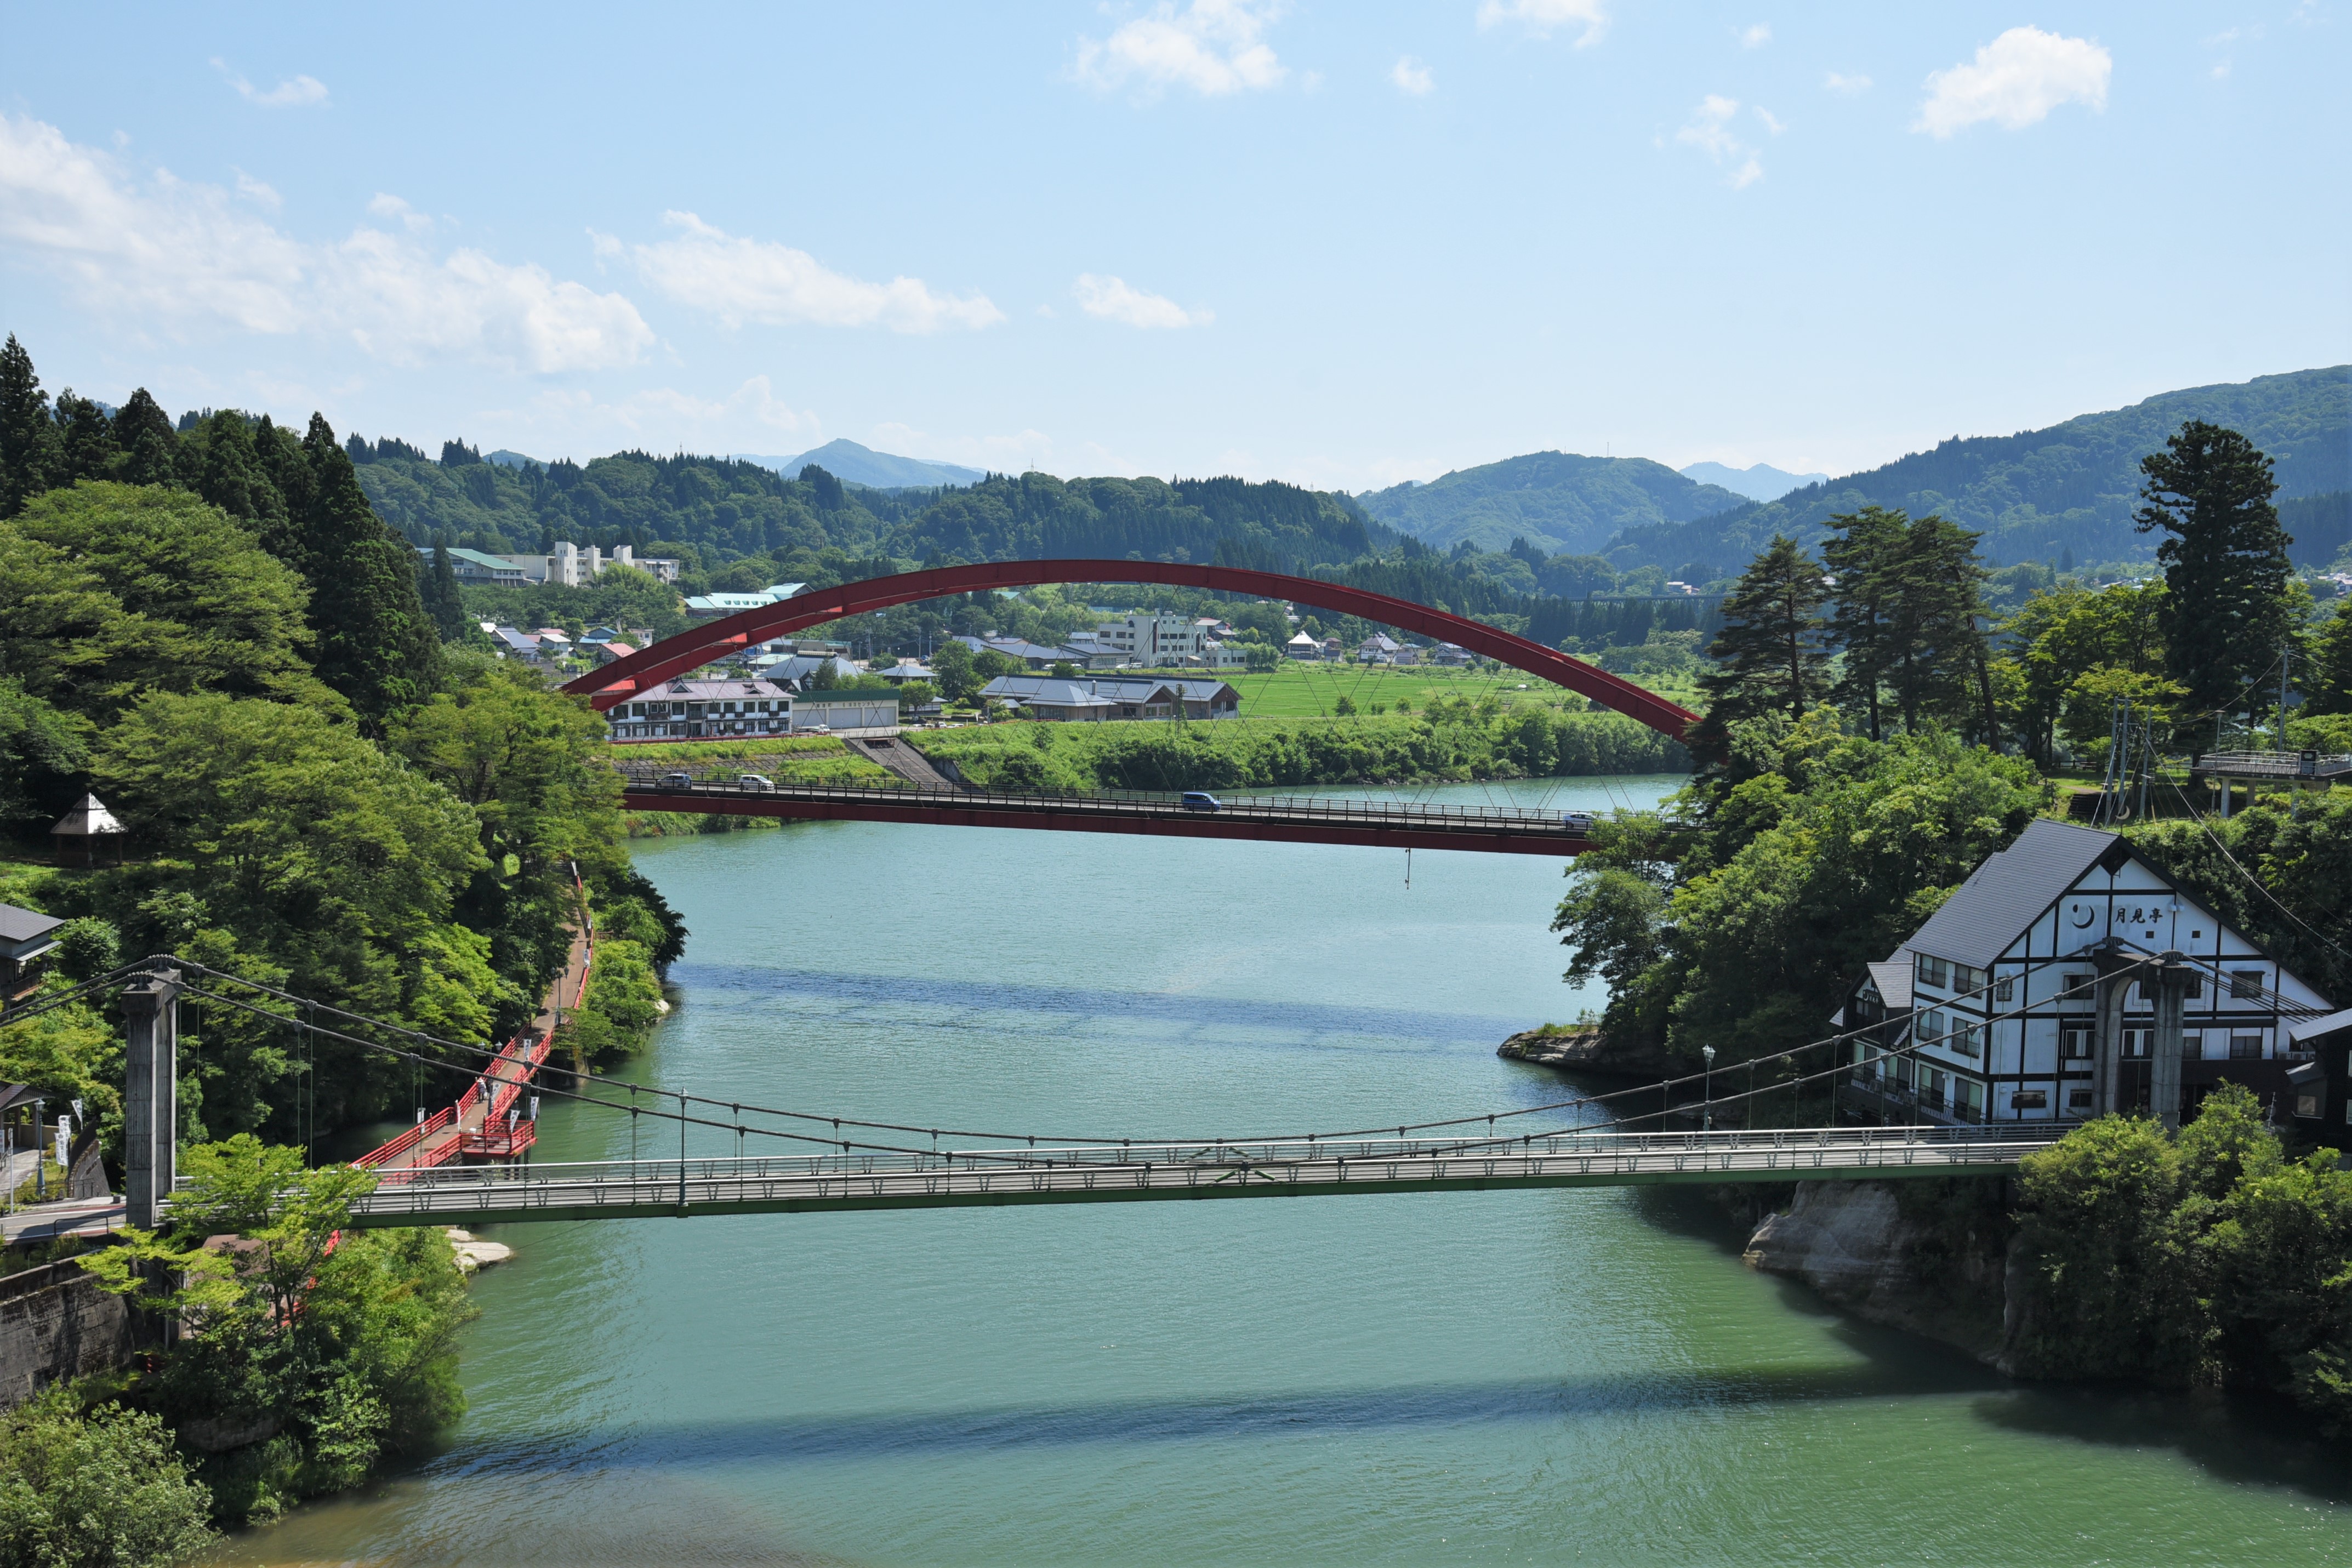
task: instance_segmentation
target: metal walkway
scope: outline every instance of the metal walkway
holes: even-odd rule
[[[354,1206],[354,1223],[365,1227],[1073,1203],[1508,1190],[1516,1188],[2011,1175],[2022,1156],[2051,1145],[2018,1128],[1895,1127],[1699,1133],[1579,1133],[1496,1141],[1386,1139],[1267,1144],[1143,1144],[1058,1148],[992,1147],[902,1155],[843,1155],[436,1167],[390,1181]]]
[[[631,810],[798,819],[909,822],[1400,848],[1442,849],[1569,856],[1592,846],[1586,829],[1570,826],[1562,811],[1514,808],[1447,806],[1311,797],[1230,797],[1216,810],[1186,809],[1177,795],[1100,793],[1059,797],[973,791],[791,784],[760,787],[715,782],[663,785],[656,768],[625,766],[624,804]]]

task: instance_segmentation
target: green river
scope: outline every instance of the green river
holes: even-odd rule
[[[1635,1189],[506,1226],[517,1260],[482,1275],[464,1362],[472,1410],[441,1452],[367,1493],[313,1507],[233,1543],[224,1561],[441,1563],[2336,1563],[2352,1561],[2352,1487],[2342,1451],[2274,1437],[2275,1416],[2119,1392],[2021,1388],[1948,1350],[1855,1322],[1739,1262],[1741,1231],[1690,1194]],[[633,1077],[703,1092],[919,1124],[1135,1136],[1289,1132],[1479,1113],[1559,1097],[1559,1077],[1494,1055],[1505,1034],[1579,1010],[1546,924],[1563,886],[1557,861],[1444,852],[1391,851],[836,823],[645,845],[638,862],[693,927],[671,1015]],[[1437,798],[1594,808],[1658,798],[1673,779],[1454,787]],[[552,1104],[542,1121],[542,1159],[626,1155],[625,1120]]]

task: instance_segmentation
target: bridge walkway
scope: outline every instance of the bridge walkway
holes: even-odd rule
[[[953,789],[884,788],[780,782],[771,787],[717,780],[677,781],[655,765],[625,764],[624,804],[633,810],[817,820],[866,821],[1571,856],[1591,846],[1590,816],[1530,808],[1446,805],[1320,797],[1231,796],[1212,810],[1188,806],[1175,794],[1114,793],[1045,796]]]
[[[358,1226],[388,1226],[1003,1206],[1026,1204],[1345,1196],[1524,1188],[2006,1175],[2051,1141],[2016,1129],[1913,1126],[1700,1133],[1580,1132],[1503,1140],[1354,1139],[1275,1144],[1094,1145],[1059,1148],[994,1147],[912,1154],[860,1154],[441,1167],[369,1195],[353,1210]]]

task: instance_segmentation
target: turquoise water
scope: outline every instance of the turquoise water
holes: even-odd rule
[[[2109,1392],[2023,1390],[1942,1349],[1852,1322],[1738,1262],[1739,1232],[1689,1195],[1626,1190],[625,1221],[503,1228],[519,1258],[482,1277],[465,1357],[473,1409],[443,1454],[367,1494],[319,1506],[233,1544],[234,1559],[424,1563],[2299,1563],[2352,1561],[2344,1452],[2275,1438],[2259,1416]],[[1493,1055],[1506,1033],[1577,1012],[1547,920],[1563,885],[1558,862],[1452,853],[1392,852],[835,823],[645,846],[638,861],[694,928],[673,1015],[634,1074],[646,1082],[907,1123],[1145,1135],[1303,1130],[1479,1112],[1558,1097],[1559,1078]],[[1671,789],[1666,779],[1454,788],[1440,798],[1599,808]],[[628,1128],[610,1113],[550,1109],[542,1157],[625,1155]]]

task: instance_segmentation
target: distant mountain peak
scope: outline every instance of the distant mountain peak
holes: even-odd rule
[[[1792,474],[1764,463],[1756,463],[1744,469],[1704,460],[1683,467],[1679,472],[1696,482],[1712,485],[1756,501],[1773,501],[1809,485],[1825,483],[1831,476],[1824,473]]]
[[[1480,549],[1499,551],[1519,538],[1550,554],[1593,554],[1622,529],[1653,524],[1685,522],[1745,503],[1741,495],[1686,477],[1653,460],[1544,451],[1448,473],[1425,484],[1404,484],[1354,497],[1372,517],[1444,550],[1465,539]]]
[[[957,465],[879,453],[853,441],[838,439],[790,457],[732,453],[735,459],[758,464],[792,477],[797,476],[803,467],[814,464],[845,482],[877,488],[971,485],[986,477],[982,472]]]

